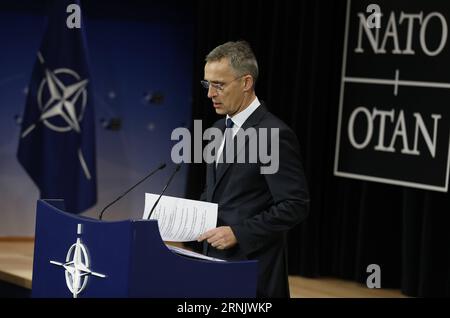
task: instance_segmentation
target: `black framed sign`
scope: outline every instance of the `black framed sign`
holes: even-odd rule
[[[348,1],[347,7],[340,97],[334,172],[338,176],[444,192],[448,191],[450,129],[449,125],[450,107],[450,53],[448,33],[450,13],[450,2],[445,0],[423,1],[400,0],[392,1]]]

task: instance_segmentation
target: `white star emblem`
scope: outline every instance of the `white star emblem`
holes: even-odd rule
[[[68,132],[72,130],[80,134],[80,126],[79,124],[82,120],[87,101],[87,92],[86,88],[88,83],[88,79],[83,79],[73,70],[66,68],[57,69],[53,71],[47,68],[45,64],[42,55],[38,52],[38,57],[43,67],[45,67],[45,76],[41,82],[38,89],[37,98],[38,105],[41,111],[41,115],[38,122],[34,123],[27,127],[22,134],[22,138],[26,137],[35,127],[37,123],[42,121],[46,127],[57,132]],[[61,78],[64,78],[69,84],[64,84]],[[43,101],[46,97],[46,102]]]
[[[90,262],[86,246],[82,244],[80,238],[77,238],[76,243],[71,246],[68,250],[65,263],[54,261],[50,261],[50,263],[64,268],[65,272],[66,284],[75,299],[83,290],[84,290],[88,281],[90,275],[102,278],[104,278],[107,276],[90,270],[89,265]],[[79,224],[79,229],[81,226]]]
[[[55,116],[61,116],[71,129],[72,129],[79,133],[80,129],[78,120],[75,109],[75,106],[80,96],[83,92],[89,80],[82,80],[73,84],[66,86],[61,82],[55,74],[48,70],[46,70],[46,81],[49,89],[50,97],[43,109],[40,120],[44,121]]]

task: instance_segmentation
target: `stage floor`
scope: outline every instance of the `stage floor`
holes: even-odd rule
[[[361,298],[371,298],[375,297],[390,298],[406,297],[399,290],[385,289],[370,289],[359,283],[332,278],[308,278],[297,276],[289,276],[291,298],[338,298],[342,297]],[[25,288],[31,289],[32,272],[33,252],[34,242],[28,239],[15,240],[5,239],[0,239],[0,280]]]

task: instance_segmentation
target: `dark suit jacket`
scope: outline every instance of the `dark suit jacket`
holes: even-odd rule
[[[238,245],[226,250],[218,250],[204,242],[204,253],[210,256],[230,260],[258,260],[258,280],[257,293],[258,297],[289,297],[289,291],[287,265],[287,231],[301,221],[305,219],[308,213],[308,190],[300,158],[298,142],[296,136],[288,126],[269,112],[262,103],[245,122],[242,129],[250,127],[259,128],[279,128],[279,170],[274,174],[260,174],[261,162],[253,163],[224,163],[215,171],[215,163],[207,164],[206,186],[201,198],[206,201],[218,203],[218,226],[230,226],[238,241]],[[225,130],[225,119],[215,122],[214,127]],[[244,147],[247,152],[250,142],[246,142]]]

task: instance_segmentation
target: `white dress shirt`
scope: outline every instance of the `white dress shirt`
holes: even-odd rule
[[[260,105],[260,103],[257,97],[255,97],[255,98],[249,106],[245,109],[232,117],[231,117],[227,115],[225,119],[225,123],[230,117],[234,124],[234,125],[232,129],[233,134],[233,138],[234,138],[238,131],[243,125],[248,118]],[[217,158],[220,158],[221,155],[223,150],[225,139],[226,138],[223,138],[217,154],[216,161],[216,168],[218,162]]]

